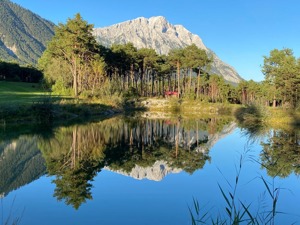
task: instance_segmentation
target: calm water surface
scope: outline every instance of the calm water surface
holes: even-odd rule
[[[76,224],[123,224],[140,225],[179,224],[183,225],[191,223],[188,207],[193,205],[193,198],[198,200],[202,210],[215,218],[219,215],[227,218],[224,208],[226,204],[218,186],[219,183],[225,191],[232,191],[241,158],[242,166],[236,195],[237,199],[246,204],[251,204],[250,210],[252,213],[269,211],[273,204],[261,177],[267,181],[271,187],[280,188],[277,210],[284,213],[275,217],[275,224],[291,224],[300,221],[299,203],[300,199],[300,135],[298,129],[280,130],[269,129],[253,130],[241,129],[229,118],[182,119],[154,119],[118,117],[90,123],[60,126],[41,131],[41,128],[21,127],[0,127],[0,166],[1,224],[5,224],[6,221],[21,217],[19,224],[30,225]]]

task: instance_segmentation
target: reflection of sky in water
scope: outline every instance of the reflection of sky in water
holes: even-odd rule
[[[250,160],[250,155],[257,159],[262,147],[257,142],[250,145],[246,137],[241,134],[240,129],[235,129],[233,133],[219,140],[210,150],[211,162],[207,161],[203,169],[198,170],[191,175],[185,172],[169,174],[159,182],[145,179],[139,180],[104,169],[94,178],[92,192],[93,200],[87,200],[77,211],[70,206],[66,206],[63,201],[59,202],[53,196],[55,185],[50,182],[55,178],[45,176],[11,193],[2,200],[5,212],[9,211],[13,199],[15,199],[12,212],[19,216],[24,208],[21,224],[39,225],[66,224],[137,224],[155,225],[166,224],[191,224],[188,207],[192,205],[193,196],[199,200],[200,205],[204,207],[203,211],[219,212],[225,212],[222,207],[225,203],[218,188],[218,182],[226,190],[230,189],[226,183],[225,179],[233,183],[235,179],[235,167],[239,162],[239,158],[245,150],[249,150],[244,161],[237,193],[239,198],[246,203],[253,203],[253,207],[257,205],[258,198],[265,190],[263,182],[257,177],[261,176],[267,177],[265,170],[261,170],[258,164]],[[291,175],[286,179],[275,179],[276,187],[287,188],[279,193],[278,210],[288,213],[288,215],[280,215],[276,220],[276,224],[289,224],[300,219],[290,214],[299,214],[298,205],[300,198],[300,181],[295,175]],[[267,178],[268,182],[272,180]],[[222,171],[222,175],[218,170]]]

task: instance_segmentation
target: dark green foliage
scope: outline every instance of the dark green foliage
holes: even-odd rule
[[[245,129],[245,134],[250,137],[249,138],[250,140],[254,140],[258,137],[259,137],[264,133],[265,129],[264,121],[267,116],[265,107],[258,105],[252,104],[238,109],[234,112],[234,115],[240,127]]]
[[[251,123],[256,124],[261,123],[266,115],[265,114],[265,109],[258,105],[252,104],[245,107],[240,108],[235,111],[235,116],[242,125],[242,123],[251,124]]]
[[[31,66],[20,66],[20,65],[16,63],[12,63],[4,62],[0,61],[0,82],[1,80],[8,81],[18,81],[36,83],[40,82],[43,77],[43,76],[42,72],[35,68]]]
[[[296,108],[299,103],[300,75],[300,59],[295,58],[291,49],[285,49],[281,50],[275,49],[270,52],[270,56],[265,56],[262,71],[265,75],[266,82],[269,86],[269,92],[271,92],[273,104],[274,107],[278,105],[282,105],[286,108]]]
[[[294,129],[286,130],[274,130],[268,135],[268,139],[261,143],[263,150],[261,154],[262,167],[266,168],[270,176],[274,177],[278,176],[283,178],[289,176],[292,172],[299,176],[300,172],[300,140],[300,136],[299,127]]]
[[[57,62],[61,61],[64,68],[67,73],[59,73],[60,77],[64,80],[69,79],[70,75],[72,76],[71,81],[66,88],[72,87],[74,91],[74,95],[77,96],[81,92],[85,90],[91,90],[98,77],[94,77],[101,75],[103,68],[101,57],[95,55],[97,54],[99,49],[95,39],[92,33],[93,25],[89,24],[83,20],[80,14],[76,14],[73,19],[68,19],[67,24],[60,24],[56,27],[54,36],[47,46],[47,49],[42,56],[39,63],[40,67],[45,71],[46,78],[53,75],[51,74],[55,71],[61,72],[60,66],[57,66]],[[55,70],[50,71],[49,67]],[[63,85],[66,85],[65,81]]]
[[[29,109],[36,122],[44,124],[48,124],[52,122],[53,121],[54,113],[54,106],[50,97],[46,97],[33,104],[30,109]]]
[[[36,64],[38,59],[42,54],[48,41],[51,39],[54,34],[54,24],[48,21],[43,19],[39,16],[23,8],[18,5],[13,3],[8,0],[1,0],[0,3],[0,59],[6,61],[16,61],[21,63]]]
[[[144,168],[154,166],[156,162],[171,169],[181,169],[191,174],[198,169],[203,167],[210,158],[208,154],[209,149],[207,135],[200,135],[208,132],[205,130],[196,132],[196,129],[202,129],[196,124],[177,120],[176,122],[170,124],[170,121],[141,119],[143,120],[113,118],[99,122],[90,124],[88,126],[78,125],[67,127],[61,127],[57,128],[53,131],[53,135],[46,138],[40,138],[38,145],[42,152],[46,162],[49,175],[55,175],[56,177],[53,182],[56,184],[55,195],[58,199],[64,201],[77,209],[83,203],[88,199],[92,199],[91,191],[93,179],[101,170],[105,166],[111,170],[130,173],[136,166]],[[200,121],[204,129],[210,129],[211,125],[209,120],[205,121]]]

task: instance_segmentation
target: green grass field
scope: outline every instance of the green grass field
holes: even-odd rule
[[[32,83],[16,82],[12,82],[0,81],[0,105],[8,105],[31,104],[39,101],[50,93],[46,92],[41,88],[39,84]]]

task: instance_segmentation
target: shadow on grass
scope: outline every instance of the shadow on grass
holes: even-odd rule
[[[63,98],[59,96],[43,97],[31,104],[18,104],[14,103],[8,104],[0,104],[0,140],[15,138],[20,135],[29,134],[36,134],[44,136],[44,137],[53,135],[53,129],[59,126],[67,126],[77,124],[84,124],[96,121],[100,121],[117,115],[122,114],[134,116],[145,109],[143,107],[139,107],[138,103],[131,100],[124,101],[120,107],[114,107],[110,105],[95,103],[84,102],[78,99],[70,98]]]
[[[289,115],[292,119],[292,125],[297,126],[295,127],[300,127],[300,113],[296,111],[289,111]]]

